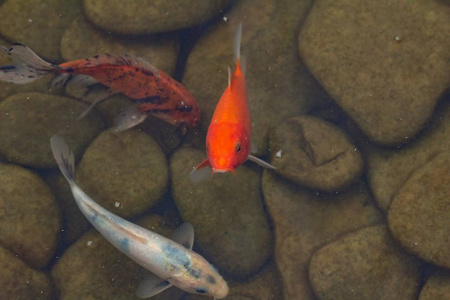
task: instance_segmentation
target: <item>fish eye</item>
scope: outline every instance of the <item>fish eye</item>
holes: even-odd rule
[[[241,150],[241,143],[239,142],[237,142],[235,146],[235,150],[238,154]]]

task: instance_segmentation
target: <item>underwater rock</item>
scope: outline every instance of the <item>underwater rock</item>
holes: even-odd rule
[[[40,168],[51,168],[57,166],[50,148],[50,137],[55,134],[63,136],[73,150],[76,160],[80,157],[82,152],[90,141],[103,129],[103,123],[98,113],[92,113],[84,119],[77,121],[77,116],[86,109],[87,105],[66,97],[39,93],[24,93],[11,96],[0,103],[0,141],[0,153],[12,162],[22,165]]]
[[[139,299],[135,294],[137,285],[148,272],[115,248],[102,236],[95,229],[91,229],[63,253],[54,266],[51,273],[54,281],[61,293],[59,299],[121,299],[125,300],[134,299]],[[141,219],[136,223],[143,227],[163,235],[167,237],[171,237],[172,230],[163,224],[162,218],[156,215],[148,215]],[[176,288],[171,288],[151,299],[160,300],[175,300],[180,298],[185,293]]]
[[[59,50],[60,41],[64,31],[76,17],[81,14],[82,8],[80,0],[68,0],[64,1],[58,0],[49,0],[45,1],[37,0],[6,0],[0,7],[0,34],[13,43],[18,42],[24,44],[29,47],[38,54],[48,59],[52,59],[58,61],[62,60]]]
[[[396,145],[405,143],[419,131],[431,116],[438,100],[450,83],[450,52],[450,7],[439,1],[387,1],[317,0],[313,7],[301,30],[299,37],[299,46],[300,54],[308,68],[316,78],[339,105],[361,128],[372,141],[387,145]]]
[[[206,132],[214,110],[221,95],[227,86],[227,66],[233,67],[233,42],[238,24],[243,22],[241,53],[245,58],[246,69],[245,74],[248,93],[249,108],[252,116],[252,138],[257,146],[259,154],[268,154],[269,132],[275,125],[286,118],[307,112],[313,104],[322,103],[328,97],[299,60],[297,48],[295,41],[301,21],[309,11],[312,1],[270,0],[266,1],[250,0],[240,0],[224,17],[224,21],[214,25],[198,40],[189,56],[187,62],[183,82],[198,101],[203,113],[199,131]],[[198,144],[195,140],[197,146],[204,147],[204,138]]]
[[[297,183],[311,188],[329,192],[341,190],[351,184],[362,173],[363,163],[361,154],[346,134],[337,127],[325,121],[309,116],[298,116],[287,120],[277,125],[271,132],[270,137],[271,163],[278,169],[274,170],[281,175]]]
[[[410,178],[403,185],[394,198],[389,209],[387,221],[393,236],[399,243],[410,252],[424,260],[443,267],[450,268],[450,241],[448,237],[450,225],[449,212],[448,207],[450,207],[450,178],[449,174],[450,166],[450,152],[446,151],[438,155],[412,174]]]
[[[224,299],[229,300],[283,300],[282,285],[279,272],[276,268],[275,263],[272,262],[266,266],[258,273],[249,279],[243,282],[233,281],[228,282],[230,291],[228,296]],[[182,300],[205,300],[205,296],[191,294],[187,294]]]
[[[273,251],[273,236],[266,216],[264,212],[260,188],[260,173],[246,166],[239,167],[236,171],[236,179],[232,173],[224,174],[215,174],[213,178],[197,184],[190,183],[189,174],[193,168],[206,158],[206,154],[202,151],[192,148],[185,147],[176,151],[171,158],[170,163],[172,186],[172,195],[182,218],[193,224],[196,234],[196,243],[208,259],[222,272],[236,278],[246,279],[259,271]]]
[[[90,224],[79,209],[74,199],[68,183],[61,173],[60,169],[53,169],[49,170],[41,171],[40,174],[50,188],[54,195],[55,199],[58,203],[62,213],[62,217],[61,244],[65,245],[69,245],[73,243],[91,227]]]
[[[0,243],[18,257],[26,262],[33,268],[44,268],[52,258],[56,250],[57,245],[61,228],[61,218],[59,209],[50,190],[40,177],[28,170],[21,167],[10,164],[0,164]]]
[[[143,37],[139,38],[135,37],[123,37],[115,36],[99,30],[94,27],[82,16],[74,20],[64,33],[61,42],[61,54],[66,61],[91,57],[97,55],[108,53],[114,55],[121,55],[125,53],[143,58],[155,67],[169,74],[173,73],[175,69],[179,47],[179,39],[177,33],[166,35],[163,37],[159,36]],[[115,20],[117,24],[123,25]]]
[[[419,260],[407,254],[394,243],[385,226],[381,225],[368,227],[347,235],[323,247],[314,253],[310,263],[309,276],[315,294],[320,300],[334,299],[416,299],[420,283]]]
[[[101,133],[86,150],[77,169],[77,182],[89,196],[106,209],[117,215],[124,217],[137,216],[153,206],[162,196],[166,192],[168,184],[168,166],[167,159],[157,143],[147,134],[132,130],[117,133],[111,129]]]
[[[273,220],[275,232],[275,260],[283,281],[285,299],[314,299],[308,277],[308,268],[310,259],[314,252],[323,245],[332,241],[341,235],[365,226],[380,223],[382,219],[381,215],[372,202],[370,192],[364,184],[360,183],[353,185],[343,192],[334,195],[314,193],[287,181],[270,171],[263,171],[262,188],[268,211]]]
[[[54,299],[52,292],[52,285],[50,279],[43,273],[32,269],[10,252],[0,246],[0,282],[1,298],[4,299],[36,299],[34,300]]]
[[[394,196],[412,173],[425,164],[438,154],[449,149],[450,149],[450,106],[448,105],[450,98],[437,107],[435,116],[429,127],[418,138],[402,149],[390,149],[375,147],[368,147],[365,152],[367,159],[367,175],[372,191],[377,202],[383,210],[387,210]]]
[[[419,300],[428,300],[443,299],[447,299],[450,294],[450,271],[446,270],[440,270],[436,272],[427,280],[420,293]]]
[[[85,15],[92,23],[101,28],[115,33],[137,35],[172,31],[194,26],[205,22],[215,17],[225,9],[231,5],[231,0],[186,1],[166,0],[140,1],[141,0],[115,1],[84,0],[83,2]]]

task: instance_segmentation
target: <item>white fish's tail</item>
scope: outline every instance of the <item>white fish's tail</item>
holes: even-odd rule
[[[61,172],[70,184],[74,183],[75,174],[74,173],[75,168],[74,165],[74,154],[70,151],[68,146],[63,138],[57,135],[53,135],[51,138],[51,148],[55,159]]]
[[[21,44],[17,43],[8,48],[0,45],[0,49],[4,51],[5,55],[9,56],[14,61],[15,65],[0,66],[0,81],[8,82],[18,84],[25,84],[36,80],[61,68],[58,65],[52,64],[43,60],[29,48]]]

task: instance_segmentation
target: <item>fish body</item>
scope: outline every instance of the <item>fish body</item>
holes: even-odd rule
[[[62,138],[54,135],[51,140],[51,145],[53,153],[60,169],[69,184],[75,200],[80,210],[93,226],[115,247],[137,263],[151,272],[138,286],[137,295],[142,298],[151,297],[174,285],[183,290],[190,293],[208,295],[218,299],[224,298],[228,293],[228,288],[227,284],[214,268],[201,256],[192,250],[194,234],[192,226],[188,223],[184,223],[174,234],[174,241],[130,222],[108,211],[99,205],[85,193],[81,189],[74,180],[74,161],[73,156]]]
[[[66,62],[59,65],[50,64],[39,57],[29,48],[20,44],[14,44],[9,48],[1,46],[6,54],[10,56],[17,65],[0,67],[0,80],[13,83],[24,84],[35,80],[50,73],[58,75],[52,80],[51,85],[66,83],[69,77],[90,77],[84,82],[94,83],[98,82],[106,86],[111,90],[125,95],[136,102],[137,108],[133,111],[127,111],[123,117],[122,122],[127,121],[127,128],[137,125],[128,119],[143,121],[148,113],[152,114],[172,124],[179,126],[193,127],[197,126],[200,120],[200,112],[197,102],[185,87],[167,74],[148,63],[144,59],[126,54],[121,56],[115,56],[107,54],[99,55],[89,58]]]
[[[228,85],[221,97],[215,109],[206,137],[206,143],[207,159],[195,168],[190,175],[191,181],[196,182],[204,180],[209,173],[220,172],[235,172],[235,169],[249,159],[256,162],[264,167],[274,169],[273,166],[250,154],[251,150],[251,116],[248,105],[246,84],[245,79],[245,72],[240,53],[240,46],[242,31],[242,23],[238,27],[234,43],[235,69],[233,73],[229,70],[229,76]]]

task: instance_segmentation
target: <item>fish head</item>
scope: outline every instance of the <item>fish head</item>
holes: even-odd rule
[[[247,134],[239,124],[220,124],[209,128],[206,141],[207,153],[209,162],[214,172],[231,172],[246,161],[250,152],[250,142]]]
[[[201,256],[194,252],[191,253],[192,263],[184,274],[178,278],[172,278],[171,281],[173,284],[187,292],[195,294],[210,296],[216,299],[221,299],[226,297],[229,292],[229,288],[226,282],[218,272],[217,269],[210,264]]]

